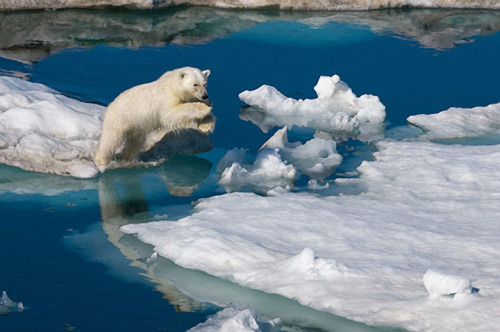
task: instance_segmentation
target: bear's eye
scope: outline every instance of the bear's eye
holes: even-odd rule
[[[196,83],[195,82],[194,87],[198,87],[198,84]]]

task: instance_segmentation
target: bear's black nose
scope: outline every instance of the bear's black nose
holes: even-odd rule
[[[208,99],[208,94],[203,94],[202,99],[204,100]]]

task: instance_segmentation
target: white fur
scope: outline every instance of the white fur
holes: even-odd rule
[[[158,80],[133,87],[123,92],[107,107],[104,116],[100,141],[94,159],[96,165],[102,170],[108,165],[122,145],[121,158],[128,161],[134,159],[139,152],[148,150],[168,132],[186,128],[194,128],[204,133],[213,132],[215,119],[211,113],[211,104],[208,100],[206,85],[210,70],[201,71],[191,67],[185,67],[164,73]]]

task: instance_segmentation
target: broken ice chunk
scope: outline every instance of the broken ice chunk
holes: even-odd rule
[[[277,187],[290,187],[295,180],[296,174],[295,168],[291,165],[285,164],[281,159],[277,149],[265,149],[258,154],[253,164],[246,163],[245,156],[246,150],[236,148],[229,151],[222,159],[217,168],[218,171],[222,171],[221,177],[219,184],[225,188],[227,192],[237,191],[244,189],[248,189],[259,192],[264,192]]]
[[[335,169],[342,161],[342,157],[337,153],[335,141],[318,138],[311,139],[304,144],[297,142],[289,143],[287,136],[287,126],[276,132],[261,148],[277,148],[282,158],[289,162],[303,173],[314,179],[322,179],[332,174]]]
[[[457,275],[447,274],[441,271],[429,268],[425,273],[423,277],[424,286],[428,292],[432,296],[443,296],[459,294],[467,294],[471,293],[472,288],[471,283],[469,279],[465,277]]]

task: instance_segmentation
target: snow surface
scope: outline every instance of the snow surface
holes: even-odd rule
[[[285,96],[274,87],[265,84],[253,91],[245,91],[239,94],[239,98],[251,107],[243,111],[240,117],[245,120],[250,120],[266,132],[273,126],[303,126],[326,132],[337,138],[342,136],[353,137],[363,140],[379,139],[380,133],[383,133],[383,122],[386,118],[385,107],[376,96],[365,94],[359,97],[356,96],[345,82],[341,81],[337,74],[331,77],[321,76],[314,88],[317,94],[317,99],[294,99]]]
[[[287,1],[275,0],[173,0],[169,1],[147,0],[0,0],[0,9],[46,9],[69,8],[80,8],[102,6],[127,6],[135,8],[150,8],[163,7],[175,5],[191,5],[212,6],[226,8],[249,8],[276,7],[282,9],[334,10],[356,10],[390,8],[407,7],[446,8],[500,8],[500,3],[490,0],[324,0],[320,1],[314,0],[291,0]]]
[[[308,193],[293,193],[280,189],[269,191],[267,197],[249,193],[232,193],[200,200],[193,214],[176,222],[161,221],[138,225],[125,225],[121,230],[138,236],[143,242],[151,244],[159,254],[186,268],[197,269],[251,288],[292,298],[307,306],[371,325],[399,326],[414,331],[442,331],[446,330],[493,331],[500,323],[500,264],[500,234],[498,227],[500,188],[500,145],[482,146],[445,145],[428,142],[384,140],[378,143],[374,161],[362,163],[358,169],[360,177],[356,179],[337,179],[335,183],[338,187],[355,185],[362,189],[362,194],[326,197]]]
[[[452,107],[446,110],[436,114],[421,114],[408,117],[407,121],[412,124],[422,129],[427,132],[420,138],[433,139],[457,139],[500,134],[500,102],[483,107],[465,108]]]
[[[261,320],[255,311],[249,308],[241,308],[237,305],[233,305],[222,310],[215,315],[209,318],[206,322],[199,324],[187,331],[192,332],[230,332],[239,331],[243,332],[258,331],[266,331],[273,327],[280,324],[280,319],[268,320]]]
[[[93,104],[85,103],[66,97],[44,85],[33,83],[10,77],[0,77],[0,163],[16,166],[25,169],[39,172],[60,174],[83,178],[89,178],[99,173],[92,160],[92,153],[96,148],[100,133],[101,121],[104,107]]]

